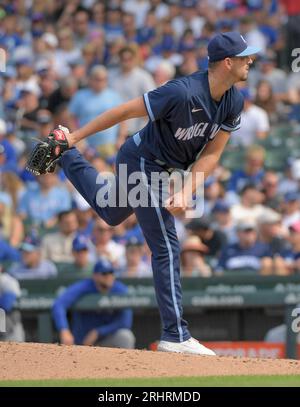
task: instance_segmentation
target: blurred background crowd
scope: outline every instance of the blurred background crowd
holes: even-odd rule
[[[98,217],[66,179],[62,170],[36,178],[25,170],[26,157],[37,139],[41,140],[60,123],[73,131],[111,107],[138,96],[176,77],[207,69],[207,43],[216,32],[239,30],[250,45],[260,46],[261,50],[251,69],[248,82],[240,85],[245,101],[241,129],[234,133],[220,165],[205,183],[205,215],[196,219],[176,218],[177,227],[182,249],[182,275],[207,277],[243,270],[258,274],[288,275],[300,272],[300,104],[300,62],[296,60],[300,53],[300,3],[292,0],[114,0],[107,1],[86,0],[2,0],[0,8],[0,45],[6,65],[0,79],[0,263],[9,265],[6,270],[18,280],[32,278],[52,278],[63,272],[88,276],[99,257],[111,260],[119,277],[151,277],[151,258],[134,215],[117,227],[110,227]],[[121,144],[145,124],[146,119],[135,119],[94,135],[78,146],[97,171],[113,170],[116,153]]]

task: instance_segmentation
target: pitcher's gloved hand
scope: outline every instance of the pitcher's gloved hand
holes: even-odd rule
[[[26,169],[35,175],[39,175],[51,172],[55,170],[56,163],[64,151],[65,151],[69,148],[69,144],[67,138],[67,134],[69,134],[69,130],[66,127],[59,125],[58,128],[54,129],[44,141],[40,141],[34,148],[31,153],[29,157],[26,165]]]

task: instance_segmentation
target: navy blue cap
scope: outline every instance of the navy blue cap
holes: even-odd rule
[[[227,1],[226,2],[224,6],[224,10],[227,11],[233,10],[237,8],[238,6],[237,2],[236,2],[232,0],[230,1],[231,0]]]
[[[234,29],[237,24],[237,21],[227,18],[223,18],[225,19],[221,19],[216,22],[216,27],[218,31],[223,29],[225,28]]]
[[[11,134],[15,132],[16,130],[16,124],[13,122],[10,121],[6,123],[6,130],[7,134]]]
[[[299,198],[299,194],[296,192],[290,191],[292,192],[287,192],[284,196],[284,200],[287,204],[287,202],[297,201]]]
[[[230,211],[230,206],[226,201],[222,200],[218,200],[215,204],[215,205],[212,210],[213,213],[218,212],[222,213],[226,213]]]
[[[183,8],[193,8],[197,6],[197,0],[181,0],[181,2],[180,6]]]
[[[33,38],[41,38],[41,36],[45,33],[41,30],[32,30],[31,34]]]
[[[182,42],[179,46],[178,51],[179,53],[184,52],[189,52],[197,50],[196,49],[196,47],[195,43],[188,43]]]
[[[102,258],[98,260],[94,266],[93,272],[95,273],[104,274],[109,274],[114,273],[114,269],[112,263],[106,259]]]
[[[245,40],[240,33],[232,31],[233,32],[220,33],[212,38],[208,45],[208,56],[210,62],[214,62],[222,60],[228,57],[238,57],[249,56],[258,53],[261,49],[257,47],[252,47],[248,46]]]
[[[88,244],[88,239],[85,235],[79,234],[74,239],[72,243],[72,247],[73,251],[78,252],[83,250],[87,250],[89,245]]]
[[[44,20],[45,18],[44,14],[40,12],[36,12],[32,14],[31,19],[34,22],[39,22]]]
[[[165,36],[162,41],[159,45],[158,48],[160,52],[169,52],[174,51],[176,47],[175,40],[172,35],[167,35],[169,36]]]
[[[20,249],[23,251],[28,252],[32,252],[38,250],[41,244],[39,237],[34,234],[33,234],[26,236],[24,240],[21,244]]]
[[[135,236],[131,236],[126,242],[126,247],[138,246],[142,246],[144,245],[144,241],[142,237]]]

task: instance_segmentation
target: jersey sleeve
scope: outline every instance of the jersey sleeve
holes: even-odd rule
[[[184,85],[180,82],[176,80],[171,80],[164,85],[144,94],[144,101],[149,118],[154,121],[164,118],[168,120],[172,119],[175,115],[179,114],[180,110],[186,102],[187,98],[187,91]]]
[[[238,130],[241,126],[241,115],[243,108],[244,104],[244,100],[243,97],[240,92],[237,91],[233,100],[232,107],[231,111],[230,112],[225,120],[221,125],[221,129],[226,131],[231,132]]]
[[[73,284],[64,291],[55,301],[52,308],[52,314],[57,330],[60,331],[64,329],[69,329],[69,325],[67,317],[67,312],[70,307],[82,297],[88,294],[93,293],[93,286],[90,282],[88,278],[80,281]]]

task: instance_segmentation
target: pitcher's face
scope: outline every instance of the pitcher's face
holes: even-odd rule
[[[231,72],[234,76],[236,78],[236,82],[242,81],[246,81],[248,77],[250,66],[253,62],[253,56],[246,56],[244,57],[231,57],[230,60],[232,61],[231,68]]]

